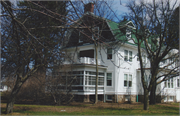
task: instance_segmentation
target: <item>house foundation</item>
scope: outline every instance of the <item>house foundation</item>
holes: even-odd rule
[[[115,95],[115,99],[116,98],[113,102],[124,103],[124,102],[128,102],[132,103],[136,102],[136,95]]]

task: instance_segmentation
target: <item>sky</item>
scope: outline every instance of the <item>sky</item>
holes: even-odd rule
[[[125,7],[128,1],[129,0],[114,0],[115,4],[114,3],[114,8],[117,10],[119,15],[124,14],[122,13],[128,12],[128,11],[127,7]]]
[[[116,13],[116,14],[119,19],[122,19],[120,18],[124,15],[122,14],[128,13],[128,8],[126,6],[127,3],[132,1],[134,0],[113,0],[114,2],[112,10],[117,12]],[[180,0],[177,0],[177,1],[177,3],[175,7],[178,7],[179,3],[180,5]],[[141,0],[143,1],[148,2],[152,2],[153,0]],[[17,0],[9,0],[12,1],[15,5]],[[171,4],[175,3],[173,2],[176,1],[176,0],[175,0],[171,0]],[[140,0],[135,0],[138,4],[140,2],[138,1],[142,1]],[[114,20],[118,22],[118,19],[117,18]],[[112,0],[108,0],[106,1],[110,1]],[[157,0],[155,1],[159,1],[161,0]],[[71,0],[74,1],[76,0]]]

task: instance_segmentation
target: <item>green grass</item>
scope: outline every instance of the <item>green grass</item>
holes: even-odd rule
[[[126,107],[128,108],[113,107],[109,107],[103,108],[102,106],[94,107],[89,108],[89,106],[94,106],[91,104],[86,105],[70,106],[56,106],[38,105],[29,105],[15,104],[14,106],[22,107],[21,110],[17,109],[14,109],[15,116],[18,112],[18,116],[19,114],[26,115],[179,115],[179,107],[176,106],[179,106],[179,103],[172,103],[174,104],[167,105],[167,106],[159,104],[157,105],[150,105],[148,110],[147,111],[143,110],[143,105],[141,104],[136,106],[132,108]],[[80,110],[71,112],[63,111],[53,111],[55,112],[48,110],[50,111],[46,110],[42,112],[43,111],[35,111],[37,112],[30,110],[33,108],[58,108],[63,109],[61,108],[67,109],[72,108],[70,109],[76,108],[80,108],[78,109]],[[1,108],[2,112],[6,111],[5,110],[5,108]],[[23,109],[24,107],[24,111]]]

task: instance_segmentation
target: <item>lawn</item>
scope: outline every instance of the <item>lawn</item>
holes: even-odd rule
[[[141,103],[126,104],[114,103],[99,103],[96,105],[95,105],[92,103],[72,103],[69,105],[62,106],[58,106],[38,105],[33,105],[15,104],[14,107],[14,112],[10,115],[179,115],[179,103],[157,104],[155,105],[150,105],[150,109],[148,111],[144,111],[143,108],[143,104]],[[2,113],[4,113],[6,105],[7,104],[3,103],[1,105],[1,113],[4,115],[6,115]]]

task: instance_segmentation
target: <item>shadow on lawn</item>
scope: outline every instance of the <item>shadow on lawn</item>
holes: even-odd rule
[[[13,113],[17,113],[15,112],[22,113],[26,113],[24,112],[29,111],[33,109],[34,108],[26,107],[16,106],[16,108],[13,108]],[[6,108],[2,108],[1,106],[1,114],[5,115],[6,113]]]

